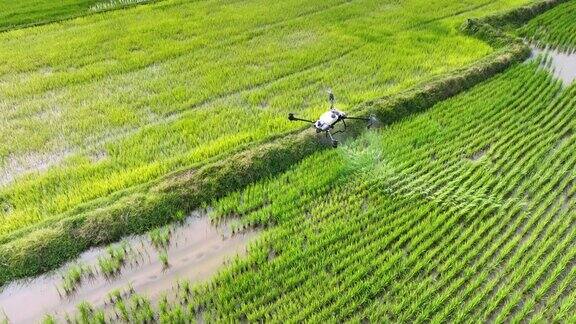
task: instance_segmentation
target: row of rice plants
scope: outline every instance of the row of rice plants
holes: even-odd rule
[[[83,15],[87,13],[89,7],[102,0],[64,0],[56,2],[48,0],[42,0],[38,1],[30,0],[23,0],[21,1],[2,1],[0,4],[0,31],[15,29],[57,21]]]
[[[536,17],[523,27],[519,29],[519,34],[530,39],[537,44],[539,44],[543,47],[551,46],[560,50],[567,52],[571,52],[576,50],[576,2],[572,1],[568,1],[545,13]]]

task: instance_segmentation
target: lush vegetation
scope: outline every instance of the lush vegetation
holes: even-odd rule
[[[0,190],[0,236],[67,212],[85,203],[152,180],[177,169],[195,166],[222,155],[291,131],[302,126],[287,123],[285,113],[292,110],[311,117],[325,108],[325,89],[333,87],[343,108],[349,108],[363,101],[395,93],[437,75],[468,64],[493,51],[485,43],[461,34],[456,30],[465,17],[482,15],[524,2],[515,0],[494,3],[487,1],[372,1],[284,1],[263,5],[262,1],[240,2],[181,2],[173,0],[7,33],[0,35],[0,116],[3,123],[0,133],[0,181],[5,184]]]
[[[519,30],[520,34],[525,37],[542,46],[551,46],[563,51],[572,51],[576,49],[576,19],[576,2],[569,1],[539,16],[532,20],[526,25]]]
[[[179,283],[174,294],[177,304],[163,298],[154,310],[156,318],[167,321],[203,317],[207,320],[236,321],[343,321],[402,322],[447,321],[466,322],[470,317],[483,321],[573,321],[576,310],[576,251],[573,247],[576,177],[573,172],[576,162],[572,149],[576,144],[574,117],[576,86],[566,87],[539,68],[539,60],[519,66],[465,93],[383,130],[367,133],[341,149],[324,151],[312,156],[281,176],[257,183],[215,202],[212,217],[216,222],[230,216],[241,216],[240,228],[261,225],[271,227],[250,247],[248,257],[237,259],[207,284],[193,287]],[[148,303],[144,308],[133,306],[125,315],[134,320],[149,313]]]
[[[470,318],[488,320],[570,320],[576,306],[573,262],[576,252],[573,248],[574,226],[574,168],[576,157],[571,153],[576,141],[573,135],[576,87],[562,89],[561,83],[538,69],[538,62],[520,66],[482,86],[382,132],[361,138],[347,149],[320,153],[282,177],[252,186],[217,203],[214,218],[240,214],[248,227],[254,224],[277,224],[260,242],[253,246],[249,258],[240,261],[193,295],[193,309],[204,309],[204,316],[215,319],[342,321],[369,319],[374,322],[389,321],[465,321]]]
[[[267,229],[250,247],[247,257],[237,258],[209,282],[194,286],[183,280],[156,303],[130,290],[110,292],[108,310],[99,310],[84,302],[69,320],[83,323],[113,321],[144,322],[237,321],[312,322],[468,322],[471,317],[481,322],[526,321],[543,322],[576,321],[575,176],[576,157],[571,153],[575,145],[576,85],[565,87],[542,68],[544,57],[520,65],[416,116],[407,116],[467,87],[509,65],[512,59],[493,65],[511,52],[493,56],[452,81],[430,82],[421,89],[373,103],[381,116],[407,117],[391,126],[367,132],[337,150],[319,150],[302,134],[253,147],[231,158],[230,153],[293,131],[282,115],[293,108],[306,115],[322,110],[323,90],[333,82],[346,89],[342,105],[353,110],[366,99],[392,94],[489,54],[495,49],[455,31],[464,14],[479,15],[509,5],[471,2],[445,3],[436,11],[419,12],[440,4],[418,1],[379,3],[367,0],[360,4],[318,2],[296,6],[295,1],[271,5],[275,15],[262,16],[256,3],[195,3],[168,1],[118,14],[113,12],[35,29],[5,33],[25,36],[37,51],[43,43],[67,37],[86,46],[62,59],[38,57],[32,51],[19,63],[6,54],[24,53],[24,42],[0,35],[0,43],[9,42],[16,47],[0,51],[0,59],[9,64],[0,77],[0,92],[9,130],[0,135],[15,141],[0,150],[7,171],[16,161],[25,161],[33,171],[39,164],[51,164],[49,170],[8,179],[0,196],[0,282],[53,267],[87,247],[184,217],[184,210],[203,202],[214,208],[210,216],[216,222],[239,217],[234,230],[260,226]],[[570,45],[572,1],[529,23],[519,32],[566,50]],[[127,260],[129,250],[123,244],[111,246],[98,261],[100,273],[113,277]],[[95,271],[77,263],[63,275],[62,289],[68,294]],[[180,168],[164,182],[154,182],[149,189],[114,201],[94,199],[156,179]],[[148,232],[164,266],[170,266],[165,251],[171,237],[168,226]],[[112,59],[93,45],[110,35],[110,48],[130,49],[142,31],[146,36],[136,54],[115,51]],[[464,30],[498,38],[493,44],[505,44],[509,37],[477,20],[468,22]],[[126,24],[126,36],[107,29],[88,40],[80,38],[80,30],[105,26],[109,21]],[[213,30],[191,18],[217,6],[224,9],[211,15]],[[210,62],[226,49],[231,51],[217,67]],[[96,208],[79,207],[80,214],[66,213],[91,200]],[[238,29],[225,29],[229,17],[236,17]],[[283,173],[277,174],[313,151],[318,151]],[[157,39],[178,34],[178,42],[170,37],[161,47]],[[454,92],[442,93],[447,84],[454,84]],[[550,27],[534,30],[537,21]],[[522,47],[512,51],[522,58]],[[441,57],[445,66],[433,66]],[[308,142],[299,152],[293,147]],[[207,201],[230,191],[224,198]]]
[[[16,1],[12,0],[0,0],[0,32],[8,30],[44,24],[59,21],[102,11],[116,9],[136,4],[151,1],[149,0],[60,0],[56,1],[52,0],[20,0]]]
[[[148,186],[135,188],[120,196],[116,195],[100,200],[73,213],[64,214],[60,217],[50,219],[0,238],[0,284],[18,278],[37,274],[54,268],[74,257],[89,247],[119,240],[124,236],[142,232],[170,221],[182,221],[184,216],[207,202],[230,193],[258,180],[280,174],[310,154],[329,147],[318,140],[313,132],[305,130],[241,152],[194,170],[184,169]],[[364,105],[360,109],[366,113],[375,113],[385,125],[398,121],[411,114],[426,110],[436,103],[469,89],[478,83],[504,70],[528,55],[527,48],[511,40],[511,45],[501,49],[468,67],[453,72],[397,95]],[[363,123],[348,128],[348,136],[364,129]]]

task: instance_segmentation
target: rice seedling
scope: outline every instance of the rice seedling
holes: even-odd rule
[[[168,313],[169,309],[170,309],[170,305],[168,301],[168,298],[166,294],[163,294],[159,299],[157,308],[158,310],[159,317],[161,317]]]
[[[57,322],[54,316],[49,314],[45,316],[44,317],[42,321],[43,324],[56,324]]]
[[[152,243],[152,244],[158,251],[165,250],[169,247],[170,243],[170,238],[172,233],[171,228],[170,226],[165,226],[163,227],[154,229],[149,232],[149,237]]]
[[[118,244],[108,246],[106,250],[106,255],[98,257],[98,264],[100,271],[103,275],[107,277],[111,277],[117,274],[121,270],[122,266],[126,263],[128,255],[130,251],[129,246],[127,242],[124,241]]]
[[[114,289],[107,294],[107,303],[112,304],[116,302],[118,300],[122,299],[122,291],[119,289]]]
[[[93,275],[93,269],[89,265],[81,263],[77,263],[68,267],[64,274],[62,276],[62,284],[61,288],[63,289],[66,294],[70,294],[74,292],[80,285],[83,278]]]
[[[114,307],[117,314],[123,321],[128,322],[130,321],[130,313],[128,308],[124,300],[120,299],[121,300],[117,300],[114,304]]]
[[[146,298],[142,296],[136,294],[131,297],[132,309],[131,307],[132,317],[135,322],[142,323],[153,323],[155,318],[155,313],[151,305],[150,301]]]
[[[97,317],[94,316],[95,312],[93,307],[90,303],[86,302],[81,302],[77,307],[77,314],[76,321],[79,323],[85,324],[94,322],[91,321]],[[94,323],[97,323],[96,320]],[[101,316],[97,316],[98,318]]]
[[[166,250],[160,250],[158,255],[160,260],[162,264],[164,269],[167,269],[169,266],[168,254],[167,254]]]

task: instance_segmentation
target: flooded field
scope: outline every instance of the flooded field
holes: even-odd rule
[[[107,259],[110,249],[104,248],[93,249],[86,252],[77,260],[52,273],[32,279],[17,281],[5,287],[0,294],[0,320],[3,312],[11,323],[21,323],[38,322],[47,314],[51,314],[58,318],[63,318],[66,313],[73,313],[80,302],[87,301],[95,307],[104,307],[109,293],[114,290],[129,290],[155,300],[164,292],[170,289],[182,278],[194,282],[207,279],[230,258],[245,252],[248,241],[256,236],[257,232],[253,231],[232,235],[227,225],[213,226],[206,215],[198,213],[187,218],[183,225],[166,228],[166,234],[169,230],[169,242],[164,249],[159,249],[152,238],[152,234],[128,238],[116,247],[121,246],[127,251],[119,272],[112,276],[107,276],[102,273],[100,262]],[[90,271],[83,274],[81,280],[72,292],[66,293],[63,287],[63,275],[73,267],[81,265]]]
[[[562,81],[566,87],[576,80],[576,52],[561,52],[557,50],[549,48],[545,49],[539,48],[535,46],[531,46],[532,50],[532,56],[535,57],[541,54],[548,56],[544,66],[553,73],[553,75]]]

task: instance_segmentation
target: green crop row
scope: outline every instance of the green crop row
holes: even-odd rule
[[[483,322],[533,319],[552,320],[561,306],[568,315],[576,302],[565,298],[576,286],[564,278],[574,272],[572,238],[574,234],[573,170],[576,159],[570,152],[576,141],[572,135],[576,87],[563,90],[560,84],[532,63],[515,68],[503,76],[381,133],[361,138],[340,152],[328,152],[307,161],[284,177],[254,186],[216,203],[216,218],[229,214],[242,215],[245,222],[272,222],[278,224],[258,243],[252,247],[248,258],[196,291],[194,301],[208,319],[232,320],[236,319],[284,321],[310,320],[316,322],[349,320],[439,322],[476,318]],[[326,170],[346,167],[365,146],[365,155],[373,160],[356,173],[340,173],[322,181]],[[275,251],[273,259],[266,258],[268,249]]]
[[[162,179],[90,204],[27,228],[0,237],[0,284],[16,278],[33,275],[52,269],[89,247],[115,241],[126,235],[139,233],[173,220],[181,220],[185,214],[216,198],[221,197],[258,180],[279,174],[308,155],[327,147],[311,132],[306,130],[253,148],[192,170],[185,168]],[[400,94],[376,101],[359,108],[366,113],[375,113],[381,120],[382,125],[393,123],[411,114],[426,110],[436,103],[468,89],[476,84],[505,69],[527,55],[525,47],[512,44],[469,67],[454,72]],[[349,128],[349,134],[357,133],[361,125],[357,124]]]
[[[544,14],[539,16],[532,20],[518,31],[520,35],[529,39],[542,47],[550,46],[563,51],[571,52],[576,50],[576,2],[570,1],[560,5]]]

